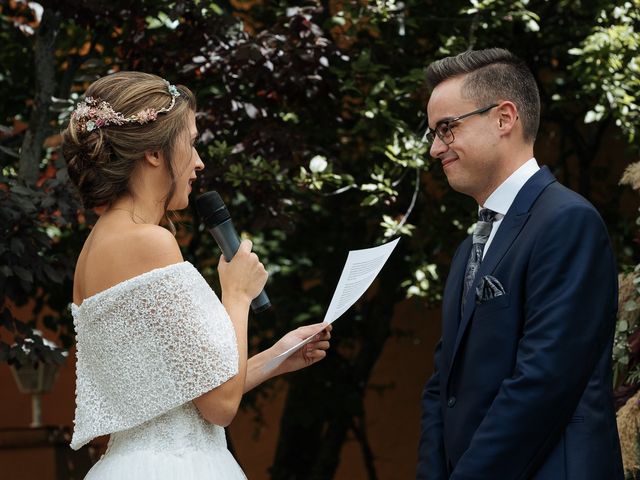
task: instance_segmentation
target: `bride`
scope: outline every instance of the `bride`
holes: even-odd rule
[[[78,449],[99,435],[111,434],[106,453],[89,472],[86,479],[245,479],[244,473],[226,448],[224,429],[235,417],[242,395],[268,378],[305,367],[325,358],[332,327],[317,323],[290,332],[269,349],[247,359],[247,321],[250,302],[263,288],[268,275],[246,239],[230,263],[220,258],[221,302],[194,266],[183,260],[167,212],[186,208],[195,176],[204,166],[193,144],[197,136],[194,95],[184,86],[175,86],[154,75],[137,72],[120,72],[101,78],[88,87],[85,99],[74,111],[63,135],[63,155],[86,208],[98,208],[102,211],[79,256],[75,272],[72,311],[77,338],[76,408],[71,448]],[[264,370],[266,362],[312,334],[315,339],[271,372]],[[172,231],[159,225],[165,220]]]

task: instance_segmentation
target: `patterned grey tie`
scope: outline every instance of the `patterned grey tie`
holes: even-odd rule
[[[465,272],[464,281],[461,312],[463,311],[466,295],[474,280],[482,259],[484,247],[487,242],[491,232],[493,223],[496,218],[497,212],[484,208],[479,211],[479,218],[474,230],[473,235],[472,246],[470,255]]]

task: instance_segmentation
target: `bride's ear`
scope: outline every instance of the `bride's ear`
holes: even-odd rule
[[[162,155],[160,151],[147,150],[146,152],[145,150],[145,161],[149,163],[152,166],[157,167],[161,165],[162,163],[161,155]]]

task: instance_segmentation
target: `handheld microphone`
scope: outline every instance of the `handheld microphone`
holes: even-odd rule
[[[228,263],[234,257],[240,245],[240,240],[231,220],[230,214],[219,194],[215,191],[210,191],[197,198],[197,209],[204,223],[220,248],[225,258]],[[270,300],[263,289],[258,296],[250,302],[253,313],[259,313],[265,310],[271,306]]]

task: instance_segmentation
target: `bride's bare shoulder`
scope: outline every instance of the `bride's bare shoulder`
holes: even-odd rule
[[[127,249],[130,249],[130,253],[144,261],[148,261],[152,263],[153,269],[163,265],[156,265],[157,262],[161,262],[175,263],[176,259],[181,262],[182,258],[178,244],[174,235],[167,229],[158,225],[142,224],[144,225],[134,225],[126,231],[119,235],[119,241],[115,241],[120,245],[114,245],[117,249],[124,250],[123,254],[128,257]]]
[[[182,262],[183,260],[177,241],[171,232],[161,226],[144,224],[126,224],[111,228],[100,228],[98,224],[88,238],[77,262],[74,283],[74,303],[78,304],[86,298],[126,280],[155,269]]]

